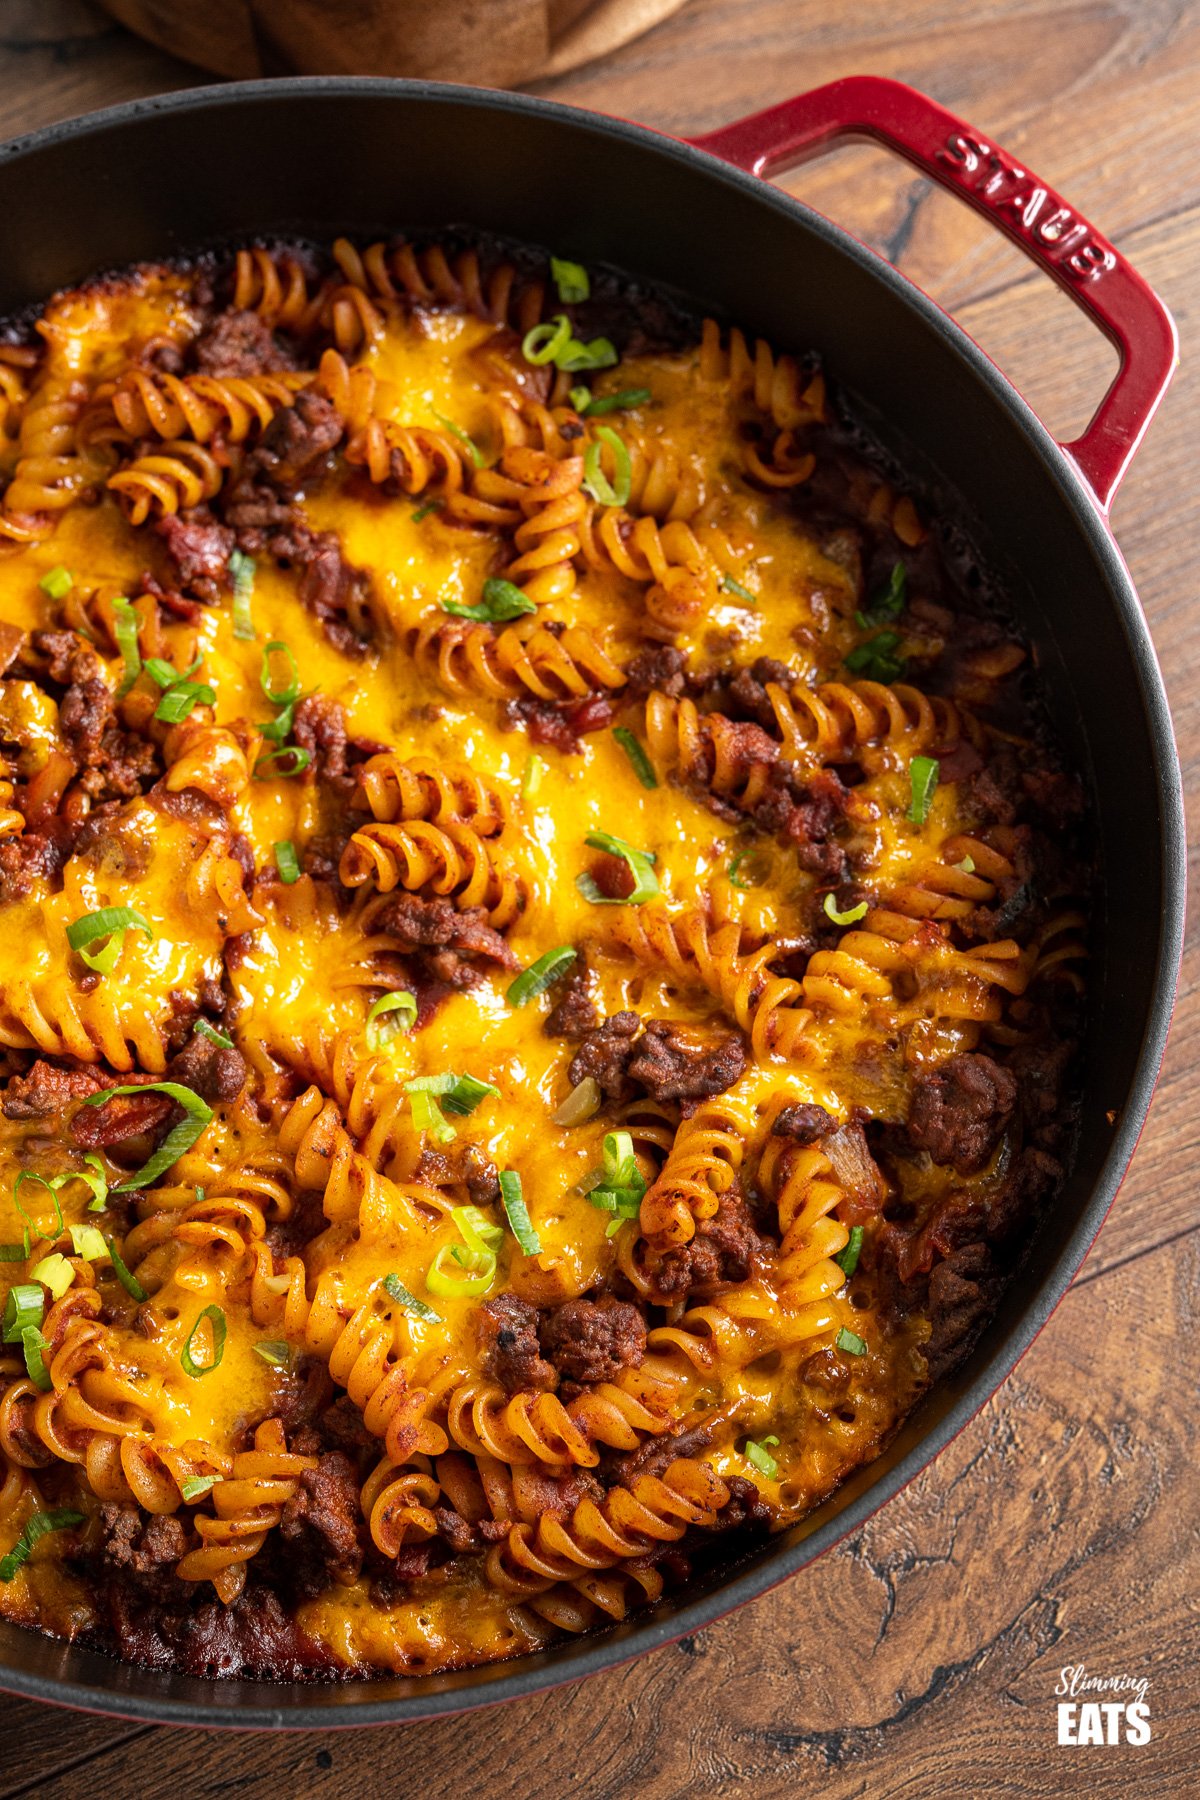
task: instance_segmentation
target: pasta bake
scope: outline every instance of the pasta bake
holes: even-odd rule
[[[0,1616],[161,1668],[287,1680],[439,1671],[517,1655],[651,1606],[695,1568],[801,1519],[883,1447],[920,1396],[972,1347],[1064,1175],[1083,984],[1086,863],[1082,791],[1044,728],[1029,651],[994,608],[960,532],[874,452],[809,361],[560,257],[447,241],[263,245],[100,277],[7,327],[0,342],[0,1035],[2,1050]]]

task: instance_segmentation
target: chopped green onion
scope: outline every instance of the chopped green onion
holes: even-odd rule
[[[548,769],[548,763],[535,753],[531,753],[527,759],[521,781],[521,798],[528,800],[534,798]]]
[[[479,1207],[472,1204],[465,1204],[451,1208],[451,1217],[470,1252],[477,1256],[493,1256],[503,1243],[503,1229],[487,1218]]]
[[[293,727],[296,706],[302,695],[299,675],[294,655],[289,646],[281,640],[273,640],[264,647],[260,677],[260,686],[266,698],[279,709],[274,719],[257,725],[261,735],[279,747],[283,747]],[[271,688],[271,656],[280,652],[286,661],[289,678],[286,688],[277,692]]]
[[[155,710],[154,717],[158,720],[172,724],[179,723],[188,717],[196,705],[214,705],[216,697],[215,689],[209,684],[180,681],[166,691]]]
[[[192,1379],[198,1379],[216,1369],[222,1361],[227,1333],[226,1315],[221,1307],[211,1303],[200,1312],[183,1347],[180,1358],[184,1370]],[[192,1353],[192,1346],[197,1334],[205,1320],[211,1321],[211,1360],[203,1363],[197,1362]]]
[[[593,904],[639,904],[659,893],[659,886],[652,866],[657,859],[654,853],[637,850],[621,839],[607,833],[595,832],[585,837],[585,844],[619,858],[627,864],[633,875],[635,884],[631,893],[623,897],[612,897],[603,893],[594,877],[589,873],[579,875],[576,879],[576,887],[583,897]]]
[[[173,1127],[164,1141],[140,1170],[120,1184],[115,1191],[126,1192],[146,1187],[175,1162],[199,1137],[214,1115],[211,1107],[189,1087],[173,1082],[156,1082],[143,1084],[120,1085],[86,1097],[83,1105],[103,1105],[113,1097],[162,1093],[183,1107],[188,1116]]]
[[[57,1239],[64,1231],[64,1220],[58,1196],[59,1178],[51,1180],[28,1170],[23,1170],[18,1174],[13,1191],[13,1201],[26,1226],[24,1234],[26,1254],[28,1256],[32,1233],[51,1241]],[[50,1194],[55,1210],[55,1222],[52,1234],[38,1231],[34,1220],[25,1210],[18,1197],[20,1189],[25,1182],[35,1182],[45,1187]]]
[[[292,705],[300,696],[301,684],[295,655],[288,644],[281,640],[272,640],[264,646],[260,674],[260,686],[265,697],[270,704],[280,707]],[[271,685],[272,677],[271,659],[277,652],[286,662],[288,677],[287,686],[276,691]]]
[[[229,556],[228,567],[232,583],[233,607],[233,621],[232,634],[235,639],[252,642],[256,635],[252,619],[251,604],[255,584],[256,566],[253,559],[236,548]]]
[[[466,431],[436,409],[432,409],[436,418],[442,426],[463,443],[470,453],[474,466],[478,469],[485,467],[485,457]]]
[[[940,768],[939,760],[923,756],[913,757],[910,769],[911,802],[905,816],[914,824],[923,825],[927,820],[933,795],[938,783]]]
[[[368,1049],[374,1052],[380,1050],[389,1037],[410,1031],[418,1016],[418,1008],[415,996],[407,990],[399,990],[383,996],[372,1005],[368,1014],[365,1033]],[[380,1022],[387,1019],[387,1026]]]
[[[835,1346],[851,1355],[860,1356],[867,1353],[867,1345],[864,1339],[844,1327],[839,1330],[835,1339]]]
[[[428,1132],[436,1144],[445,1144],[453,1141],[456,1135],[454,1128],[449,1125],[432,1095],[422,1090],[410,1093],[410,1102],[413,1120],[418,1129]]]
[[[117,700],[123,698],[135,684],[142,667],[139,643],[140,621],[129,600],[123,596],[113,600],[114,623],[113,627],[116,640],[124,662],[124,676],[114,695]]]
[[[417,1297],[402,1283],[397,1275],[391,1273],[384,1277],[383,1288],[392,1300],[417,1317],[432,1323],[443,1323],[441,1316]]]
[[[632,1136],[628,1131],[606,1134],[603,1144],[603,1153],[606,1173],[617,1179],[625,1179],[628,1175],[631,1167],[635,1167],[635,1155]]]
[[[498,1096],[500,1089],[469,1074],[463,1074],[445,1095],[444,1104],[447,1111],[460,1116],[468,1116],[475,1111],[482,1101],[490,1096]]]
[[[41,590],[54,600],[63,600],[74,585],[72,576],[64,566],[58,565],[49,571],[41,579],[38,584]]]
[[[113,972],[121,950],[125,932],[132,929],[141,931],[153,941],[156,934],[139,910],[129,905],[102,909],[81,916],[67,926],[66,936],[69,947],[78,954],[89,968],[105,976]],[[87,946],[103,939],[108,940],[103,949],[92,954]]]
[[[585,451],[583,489],[602,505],[613,507],[623,507],[629,499],[632,485],[631,461],[629,450],[617,432],[608,426],[596,426],[595,431],[596,440]],[[613,455],[615,479],[611,484],[604,472],[601,459],[601,444],[607,445]]]
[[[858,1264],[864,1236],[864,1229],[860,1224],[850,1228],[848,1242],[841,1252],[833,1259],[848,1278],[853,1274]]]
[[[28,1520],[16,1544],[0,1561],[0,1581],[10,1582],[29,1558],[35,1545],[43,1536],[53,1532],[72,1528],[84,1522],[84,1514],[70,1509],[55,1509],[33,1514]]]
[[[417,1077],[405,1082],[405,1089],[412,1095],[424,1094],[443,1098],[448,1111],[461,1116],[469,1116],[486,1097],[498,1095],[499,1089],[468,1074],[459,1075],[451,1071],[437,1075]]]
[[[425,1092],[439,1097],[451,1092],[459,1079],[456,1073],[447,1071],[440,1074],[415,1077],[404,1083],[407,1092]]]
[[[522,342],[522,353],[527,361],[536,366],[557,362],[559,356],[566,351],[572,336],[570,321],[565,314],[558,314],[552,322],[539,324],[527,332]]]
[[[771,1456],[766,1446],[779,1444],[779,1438],[775,1435],[770,1435],[759,1441],[747,1440],[744,1453],[748,1461],[769,1479],[774,1479],[778,1473],[778,1465],[775,1458]]]
[[[864,918],[868,910],[868,903],[864,901],[845,911],[839,911],[833,893],[829,892],[824,896],[823,909],[828,918],[836,925],[841,926],[851,925]]]
[[[86,1170],[73,1172],[63,1178],[64,1182],[74,1179],[82,1180],[89,1188],[94,1198],[89,1202],[88,1211],[96,1212],[105,1210],[108,1196],[108,1183],[102,1159],[94,1152],[87,1152],[84,1157],[84,1161],[94,1173],[90,1173]]]
[[[25,1354],[25,1371],[36,1388],[40,1388],[41,1393],[48,1393],[54,1384],[51,1380],[42,1352],[50,1348],[49,1338],[42,1336],[36,1325],[29,1325],[22,1333],[22,1349]]]
[[[456,1247],[442,1246],[426,1274],[426,1285],[431,1292],[445,1297],[460,1298],[477,1296],[486,1292],[495,1277],[496,1263],[494,1256],[483,1259],[470,1259],[470,1266]],[[457,1264],[459,1272],[448,1270],[442,1265],[447,1257]]]
[[[181,673],[172,663],[160,658],[146,658],[143,663],[143,672],[151,677],[157,686],[164,691],[169,689],[179,681],[187,679],[187,674],[193,673],[200,666],[198,657],[187,673]]]
[[[104,1237],[96,1226],[88,1223],[71,1223],[68,1228],[74,1250],[77,1255],[88,1261],[108,1260],[109,1252]]]
[[[619,359],[616,349],[608,338],[598,337],[586,343],[571,337],[564,350],[555,358],[558,369],[568,373],[604,369],[616,365]]]
[[[584,1184],[590,1204],[614,1215],[605,1235],[613,1236],[623,1221],[637,1217],[647,1184],[637,1165],[631,1134],[627,1132],[607,1133],[603,1141],[603,1167]]]
[[[10,1289],[5,1302],[2,1319],[3,1342],[8,1343],[19,1342],[23,1331],[30,1326],[40,1326],[45,1312],[45,1297],[42,1286],[36,1282],[17,1284]]]
[[[273,843],[273,852],[277,870],[281,880],[286,885],[293,885],[300,877],[300,866],[295,848],[291,841],[286,840]]]
[[[589,418],[600,417],[641,405],[651,400],[651,390],[643,387],[624,390],[612,395],[590,398],[584,408],[580,409]],[[588,390],[577,390],[586,395]]]
[[[962,858],[960,862],[956,865],[960,871],[969,874],[975,872],[976,866],[973,858],[968,854]]]
[[[566,305],[586,301],[590,296],[590,282],[586,269],[578,263],[551,257],[551,272],[561,301]]]
[[[254,1343],[253,1350],[262,1360],[275,1367],[285,1367],[289,1365],[291,1354],[290,1346],[286,1340],[262,1340]]]
[[[410,514],[412,522],[421,523],[427,516],[440,510],[442,503],[441,499],[435,498],[425,502]]]
[[[14,1262],[27,1260],[28,1250],[25,1245],[17,1243],[0,1244],[0,1262]]]
[[[844,658],[845,666],[854,673],[862,675],[871,680],[885,684],[895,681],[904,671],[906,658],[896,652],[901,641],[901,635],[888,629],[879,633],[867,643],[857,647]]]
[[[561,977],[577,958],[577,951],[569,946],[560,946],[546,952],[525,969],[510,985],[506,992],[507,1003],[514,1007],[522,1006],[543,993]]]
[[[536,613],[536,603],[515,584],[502,578],[494,577],[484,582],[482,602],[470,605],[450,600],[442,601],[442,609],[450,614],[479,622],[502,623],[523,615]]]
[[[70,1170],[49,1178],[23,1170],[15,1183],[14,1196],[24,1180],[41,1182],[55,1198],[56,1212],[55,1236],[60,1235],[63,1229],[61,1206],[57,1197],[62,1187],[75,1180],[83,1181],[94,1196],[88,1207],[88,1211],[103,1211],[107,1202],[108,1186],[103,1163],[95,1152],[86,1152],[83,1160],[89,1167],[83,1170]],[[17,1206],[29,1228],[33,1228],[33,1221],[17,1201]],[[28,1256],[28,1242],[21,1255]],[[19,1260],[15,1257],[8,1258],[0,1256],[0,1260]],[[28,1229],[25,1234],[27,1241],[30,1235]]]
[[[117,1249],[113,1238],[108,1238],[107,1243],[110,1257],[116,1274],[122,1285],[135,1301],[144,1302],[148,1297],[147,1292],[138,1279],[131,1273]]]
[[[205,1018],[201,1018],[196,1021],[193,1029],[195,1035],[200,1035],[220,1047],[230,1049],[234,1048],[234,1042],[232,1038],[215,1028]]]
[[[769,878],[770,872],[770,865],[763,852],[753,847],[749,847],[739,852],[733,859],[729,867],[728,878],[733,886],[743,891],[762,885]],[[738,873],[749,860],[750,865],[745,875]]]
[[[281,709],[273,720],[259,722],[257,728],[262,736],[274,744],[277,750],[285,748],[287,739],[292,730],[294,722],[295,704],[290,703]]]
[[[591,402],[591,390],[581,385],[571,389],[569,393],[569,400],[572,408],[582,415],[587,409]]]
[[[906,603],[907,570],[903,562],[898,562],[893,566],[887,586],[879,590],[871,597],[866,608],[855,613],[855,620],[861,628],[868,629],[894,621],[902,614]]]
[[[50,1348],[49,1343],[37,1326],[26,1327],[21,1334],[21,1340],[27,1373],[36,1388],[45,1393],[50,1392],[53,1384],[44,1359],[44,1352]]]
[[[290,745],[263,754],[256,761],[253,773],[254,780],[267,780],[273,774],[283,778],[292,778],[301,774],[309,765],[312,759],[311,752],[299,746]],[[291,758],[291,766],[283,767],[284,760]],[[280,767],[272,768],[277,762]]]
[[[523,1195],[521,1178],[518,1172],[513,1170],[503,1170],[499,1175],[502,1202],[514,1235],[523,1253],[528,1256],[539,1254],[541,1249],[540,1241],[536,1231],[532,1225]]]
[[[33,1278],[48,1287],[52,1296],[56,1300],[61,1298],[73,1283],[75,1276],[75,1271],[66,1257],[58,1251],[41,1259],[30,1272]]]
[[[210,1475],[189,1477],[184,1480],[180,1489],[183,1499],[189,1502],[197,1499],[209,1492],[214,1485],[224,1479],[219,1473]]]
[[[757,605],[757,596],[749,589],[727,573],[723,573],[718,585],[721,591],[733,593],[751,605]]]
[[[538,325],[527,333],[522,342],[522,352],[528,362],[536,366],[552,363],[565,373],[612,367],[618,362],[618,355],[610,340],[602,337],[584,343],[573,337],[570,322],[565,314],[558,314],[553,321]]]
[[[613,736],[627,756],[641,785],[649,791],[658,787],[658,780],[647,753],[631,730],[625,727],[614,727]]]

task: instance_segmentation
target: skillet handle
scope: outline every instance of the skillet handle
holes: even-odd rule
[[[842,138],[869,138],[889,147],[990,220],[1061,286],[1115,345],[1121,358],[1118,372],[1082,436],[1062,446],[1106,512],[1169,383],[1179,355],[1171,313],[1125,258],[1059,195],[984,136],[916,90],[885,77],[861,76],[837,81],[691,140],[692,145],[752,174],[768,177],[811,157]]]

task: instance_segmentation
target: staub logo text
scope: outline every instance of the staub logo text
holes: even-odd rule
[[[1042,254],[1077,282],[1095,281],[1115,265],[1115,256],[1059,197],[985,141],[962,133],[953,133],[937,151],[937,160],[948,169],[962,187],[981,197],[991,211],[1006,219],[1011,228],[1037,248]]]

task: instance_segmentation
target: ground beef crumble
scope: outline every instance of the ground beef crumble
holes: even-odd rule
[[[283,1538],[295,1546],[313,1592],[319,1592],[332,1579],[343,1583],[354,1580],[362,1567],[363,1549],[360,1540],[361,1507],[358,1500],[361,1482],[353,1463],[343,1450],[321,1453],[316,1468],[305,1471],[298,1476],[295,1493],[284,1505],[279,1529]]]
[[[584,1385],[611,1380],[625,1367],[638,1368],[646,1355],[646,1322],[638,1307],[607,1295],[598,1300],[578,1299],[565,1302],[553,1311],[542,1324],[539,1336],[543,1352],[563,1377]]]
[[[417,960],[433,978],[451,988],[466,989],[477,985],[482,977],[481,963],[515,971],[521,965],[501,934],[488,924],[486,912],[482,907],[459,909],[446,899],[425,900],[411,894],[400,894],[379,912],[373,924],[376,930],[394,940],[398,951]]]
[[[676,1100],[698,1100],[728,1090],[741,1075],[746,1067],[746,1049],[741,1034],[720,1028],[697,1029],[671,1021],[650,1021],[642,1031],[642,1020],[636,1012],[621,1011],[587,1032],[570,1063],[567,1076],[573,1087],[588,1077],[596,1081],[606,1102],[624,1104],[640,1092],[660,1103]]]
[[[256,312],[231,308],[214,316],[195,341],[194,356],[197,371],[224,379],[252,379],[259,375],[295,369],[298,365],[296,355]]]
[[[211,517],[206,508],[198,508],[178,514],[169,514],[154,527],[164,545],[177,584],[185,595],[203,601],[217,600],[228,573],[229,559],[236,542],[234,531]]]
[[[733,1185],[722,1195],[716,1214],[697,1223],[695,1236],[682,1247],[667,1251],[647,1269],[657,1301],[664,1304],[687,1297],[697,1290],[707,1291],[722,1283],[748,1280],[756,1261],[770,1254],[770,1245],[757,1231],[748,1203],[737,1185]]]
[[[936,1380],[972,1350],[1062,1173],[1070,1151],[1070,1069],[1082,1010],[1068,994],[1037,983],[1004,1014],[1015,1030],[927,1067],[914,1043],[886,1125],[851,1104],[844,1123],[817,1104],[791,1100],[773,1115],[777,1169],[786,1172],[818,1145],[843,1189],[837,1218],[866,1226],[858,1275],[885,1324],[928,1316],[927,1371]],[[321,1358],[298,1355],[272,1379],[271,1404],[293,1451],[312,1458],[232,1607],[173,1573],[195,1536],[192,1510],[153,1516],[133,1505],[97,1503],[66,1554],[93,1591],[96,1640],[136,1661],[203,1676],[257,1674],[300,1680],[334,1674],[334,1657],[307,1638],[291,1613],[298,1600],[360,1577],[378,1602],[437,1591],[512,1527],[492,1485],[436,1503],[436,1534],[385,1559],[362,1516],[361,1489],[383,1446]],[[510,697],[487,714],[537,745],[578,757],[588,736],[627,719],[641,733],[645,698],[693,699],[699,707],[701,748],[676,777],[721,820],[712,844],[767,834],[803,877],[794,934],[777,943],[773,970],[801,979],[813,951],[839,942],[819,903],[888,902],[865,887],[856,838],[871,834],[852,798],[870,759],[814,769],[789,764],[770,688],[849,678],[812,657],[818,634],[796,627],[797,667],[766,656],[736,668],[737,633],[712,631],[691,653],[643,639],[618,690],[560,699]],[[294,589],[338,649],[362,660],[387,624],[337,534],[310,526],[304,503],[335,471],[347,428],[327,399],[310,390],[239,446],[213,438],[227,481],[212,502],[146,525],[140,593],[154,597],[160,622],[212,629],[211,604],[227,604],[234,551],[295,570]],[[25,832],[0,840],[0,903],[55,885],[72,853],[106,877],[146,871],[121,824],[136,796],[205,834],[219,830],[251,886],[278,880],[200,791],[166,792],[159,726],[127,729],[145,695],[117,703],[120,658],[97,632],[106,666],[80,631],[0,629],[0,666],[41,687],[71,768],[65,795],[28,810]],[[780,1229],[756,1173],[760,1146],[688,1244],[661,1254],[638,1245],[638,1284],[613,1251],[581,1295],[538,1307],[512,1293],[494,1294],[471,1312],[480,1371],[506,1393],[554,1394],[564,1404],[644,1363],[649,1329],[768,1271]],[[985,730],[932,748],[944,787],[956,784],[972,831],[995,835],[1011,865],[986,903],[945,927],[955,946],[1013,935],[1026,947],[1063,896],[1079,893],[1082,786],[1030,737],[1017,740],[981,679],[967,701]],[[933,547],[900,542],[885,498],[871,515],[853,497],[865,471],[821,429],[815,477],[788,500],[855,589],[811,593],[813,616],[868,605],[902,554],[909,574],[902,624],[914,640],[912,677],[928,692],[958,698],[957,677],[1007,644],[1006,630],[964,608]],[[546,1035],[569,1042],[569,1081],[593,1081],[608,1109],[650,1100],[671,1124],[740,1081],[749,1060],[745,1036],[730,1027],[598,1011],[600,955],[590,976],[581,957],[547,1000]],[[115,1085],[153,1086],[153,1077],[14,1048],[0,1059],[1,1107],[37,1160],[52,1135],[38,1124],[65,1118],[61,1139],[135,1167],[184,1114],[155,1091],[81,1104]],[[418,997],[418,1030],[451,993],[505,978],[522,964],[483,910],[401,891],[370,898],[372,931],[387,942],[380,988],[407,987]],[[303,846],[303,869],[337,905],[351,904],[337,870],[363,804],[356,794],[361,761],[386,747],[352,735],[339,702],[315,691],[296,704],[290,736],[311,758],[302,788],[319,815]],[[256,313],[215,303],[233,284],[211,263],[197,281],[197,336],[139,347],[140,367],[249,380],[316,360]],[[729,1442],[728,1419],[692,1420],[620,1453],[598,1442],[596,1469],[520,1467],[525,1515],[549,1519]],[[164,1075],[224,1108],[245,1093],[247,1060],[193,1028],[226,1012],[225,979],[260,948],[249,932],[227,943],[225,976],[170,995]],[[425,1149],[407,1175],[502,1215],[497,1162],[468,1141]],[[862,1377],[854,1358],[827,1344],[803,1357],[793,1379],[812,1403],[833,1409]],[[264,1238],[276,1258],[300,1254],[325,1227],[321,1193],[304,1192]],[[732,1475],[716,1529],[757,1529],[768,1517],[756,1483]],[[54,1463],[31,1427],[32,1395],[14,1407],[8,1431],[31,1469]],[[589,866],[604,899],[628,899],[633,878],[625,859],[600,853]],[[646,1554],[681,1580],[700,1533]],[[99,980],[74,960],[71,978],[89,995]],[[306,1074],[284,1072],[283,1098],[302,1091]],[[515,359],[520,334],[502,330],[498,351]],[[548,404],[551,370],[526,375]],[[244,1420],[235,1448],[251,1445],[258,1414]],[[408,507],[393,483],[370,500]],[[315,293],[323,269],[305,258]]]
[[[1017,1084],[1011,1073],[984,1054],[960,1053],[917,1076],[908,1121],[908,1136],[913,1146],[927,1151],[936,1163],[951,1163],[963,1174],[983,1166],[1016,1108]]]
[[[511,1393],[530,1388],[552,1391],[558,1384],[558,1371],[543,1357],[537,1331],[538,1317],[536,1309],[515,1295],[503,1294],[482,1303],[475,1316],[484,1371]]]

